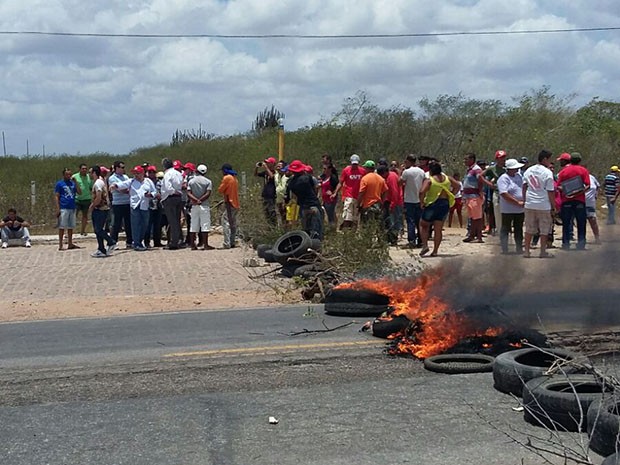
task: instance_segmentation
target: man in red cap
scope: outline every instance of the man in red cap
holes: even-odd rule
[[[587,218],[585,193],[590,187],[590,176],[588,170],[584,167],[580,165],[581,161],[581,155],[576,152],[569,155],[571,161],[560,172],[558,176],[558,186],[561,196],[561,207],[560,214],[562,221],[562,248],[566,250],[570,248],[570,243],[573,221],[575,219],[577,230],[577,250],[584,250],[586,245],[586,230]]]
[[[183,212],[186,228],[186,232],[184,241],[186,245],[190,246],[190,236],[191,214],[192,204],[187,192],[189,183],[195,177],[196,166],[194,163],[188,162],[183,165],[183,179],[182,190]],[[199,246],[203,245],[199,238]]]
[[[181,243],[181,216],[183,208],[182,193],[183,176],[180,172],[182,165],[179,160],[172,162],[166,158],[162,162],[165,171],[161,187],[161,200],[169,227],[169,233],[170,237],[166,248],[169,250],[175,250],[184,247]]]
[[[497,188],[497,182],[500,176],[506,173],[505,164],[507,157],[507,152],[504,150],[497,150],[495,153],[495,164],[488,167],[484,172],[482,179],[483,183],[493,190],[491,198],[492,204],[492,212],[496,231],[501,230],[501,216],[499,204],[500,197]],[[491,229],[490,222],[489,220],[488,232],[495,233]]]
[[[275,166],[277,162],[276,158],[271,156],[262,161],[257,162],[255,166],[254,175],[263,178],[264,182],[262,193],[264,211],[268,222],[274,226],[277,226],[276,205]]]
[[[288,182],[285,198],[287,204],[290,199],[291,193],[296,196],[298,205],[300,206],[300,216],[302,220],[302,229],[308,233],[311,238],[323,239],[323,211],[317,195],[316,183],[314,179],[307,171],[307,167],[299,160],[293,160],[288,166],[288,171],[293,174]]]
[[[161,197],[160,193],[161,187],[161,180],[157,178],[157,167],[153,165],[149,165],[146,170],[147,176],[155,186],[156,190],[155,196],[150,199],[149,210],[149,224],[147,228],[147,232],[145,238],[145,246],[150,249],[151,245],[151,238],[153,241],[152,247],[162,247],[161,240],[162,216],[163,208],[161,205]]]

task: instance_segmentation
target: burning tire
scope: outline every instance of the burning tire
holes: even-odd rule
[[[481,354],[442,354],[429,357],[424,360],[424,366],[427,370],[439,373],[452,374],[479,373],[484,372],[489,372],[493,371],[494,357]]]
[[[544,376],[546,371],[559,359],[572,360],[577,356],[569,351],[558,349],[545,349],[544,352],[536,348],[526,348],[502,353],[496,357],[493,369],[494,387],[499,391],[521,397],[524,384],[532,379]],[[564,371],[567,373],[574,373],[575,369],[571,367],[565,367]]]
[[[272,248],[271,245],[267,244],[259,244],[256,248],[257,256],[264,259],[264,252],[271,249]]]
[[[616,453],[614,454],[609,456],[603,461],[601,465],[620,465],[620,453]]]
[[[276,261],[284,265],[290,258],[298,258],[306,254],[312,243],[310,236],[304,231],[291,231],[282,235],[275,243],[272,248],[273,255]]]
[[[620,449],[620,401],[617,397],[591,403],[587,413],[587,428],[590,440],[589,445],[590,449],[599,454],[605,456],[613,454]]]
[[[381,305],[385,306],[389,304],[389,297],[371,290],[347,288],[340,289],[336,288],[331,290],[325,297],[325,303],[361,303],[373,305]]]
[[[325,302],[325,313],[329,315],[351,317],[376,317],[388,311],[388,305],[380,305],[352,302]]]
[[[388,320],[382,320],[378,319],[373,322],[372,327],[372,332],[373,336],[386,339],[391,335],[397,333],[406,329],[410,325],[410,320],[403,315],[400,315],[396,317]]]
[[[537,426],[545,426],[553,430],[561,431],[582,432],[586,430],[586,414],[591,403],[601,399],[603,395],[604,387],[591,375],[570,375],[551,377],[535,378],[527,382],[523,390],[524,421]]]

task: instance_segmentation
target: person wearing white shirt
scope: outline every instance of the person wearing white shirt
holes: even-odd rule
[[[407,226],[407,239],[409,247],[421,247],[421,242],[419,226],[422,211],[419,193],[425,178],[425,174],[423,170],[415,165],[416,159],[415,155],[409,154],[405,160],[405,168],[400,177],[400,185],[404,186],[404,198],[405,214]]]
[[[496,183],[499,199],[499,208],[501,217],[500,228],[500,242],[503,255],[508,253],[508,238],[511,230],[513,231],[514,239],[516,246],[516,251],[519,255],[523,253],[523,226],[524,222],[523,179],[519,171],[524,165],[515,159],[507,159],[504,166],[506,172],[499,176]]]
[[[585,195],[586,199],[586,216],[594,235],[596,245],[601,243],[596,213],[596,201],[599,190],[601,186],[596,177],[590,174],[590,188],[586,191]]]
[[[162,205],[169,225],[170,237],[166,249],[170,250],[174,250],[185,247],[185,243],[181,244],[181,215],[183,211],[182,189],[183,181],[183,177],[180,171],[183,167],[182,163],[178,160],[172,162],[168,159],[164,159],[162,163],[165,170],[164,176],[162,181],[161,194]]]

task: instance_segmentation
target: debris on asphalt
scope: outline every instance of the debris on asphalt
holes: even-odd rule
[[[276,418],[272,416],[270,416],[269,419],[269,424],[270,424],[274,425],[279,423],[279,420]]]

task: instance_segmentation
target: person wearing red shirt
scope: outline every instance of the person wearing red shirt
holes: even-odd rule
[[[560,214],[562,221],[562,248],[566,250],[570,249],[570,234],[574,218],[577,226],[577,250],[584,250],[586,245],[586,226],[587,220],[585,200],[585,192],[590,188],[590,178],[588,170],[584,167],[580,165],[581,161],[581,155],[576,152],[570,155],[570,164],[566,165],[560,172],[558,176],[558,187],[561,197],[561,207]],[[558,160],[566,160],[568,154],[563,153]]]
[[[368,171],[364,176],[361,181],[360,189],[358,199],[358,204],[361,214],[362,222],[367,222],[380,219],[383,205],[387,194],[388,188],[385,180],[381,173],[387,170],[387,166],[379,165],[379,173],[375,172],[375,164],[373,160],[369,160],[364,163],[363,167]]]
[[[385,209],[386,219],[386,223],[388,230],[388,239],[391,245],[396,245],[398,240],[399,233],[403,227],[403,214],[404,202],[402,186],[400,184],[400,175],[395,171],[389,170],[382,173],[388,188],[386,196],[386,204]]]
[[[339,191],[342,190],[343,206],[343,221],[341,225],[341,229],[347,227],[354,227],[359,220],[359,212],[357,199],[359,195],[361,180],[366,173],[364,169],[359,166],[360,158],[357,154],[353,154],[350,158],[350,165],[343,169],[338,185],[331,195],[331,199],[336,199]]]

